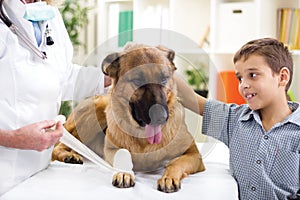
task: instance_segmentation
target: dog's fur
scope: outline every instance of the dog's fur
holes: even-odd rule
[[[154,170],[166,163],[166,168],[162,177],[158,180],[157,185],[158,190],[165,192],[174,192],[180,189],[181,183],[181,179],[191,174],[205,170],[201,155],[198,150],[192,136],[188,131],[187,127],[184,120],[184,110],[177,98],[177,90],[176,85],[173,79],[173,74],[176,68],[173,62],[174,58],[174,51],[161,47],[152,47],[141,45],[128,45],[123,52],[109,55],[104,59],[102,66],[104,73],[108,75],[113,79],[113,83],[111,91],[108,96],[99,96],[88,99],[78,105],[66,121],[65,128],[77,138],[97,152],[100,156],[104,156],[106,161],[113,165],[114,161],[114,155],[118,150],[123,148],[128,150],[132,156],[133,166],[133,170]],[[61,143],[54,148],[52,159],[66,162],[77,163],[82,163],[82,158],[65,145]],[[117,187],[130,187],[134,185],[134,176],[126,173],[117,173],[113,178],[113,184]],[[149,130],[158,129],[161,134],[154,135],[144,134],[147,128]],[[98,134],[107,126],[106,135]]]

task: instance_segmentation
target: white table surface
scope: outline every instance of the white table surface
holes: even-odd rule
[[[38,173],[17,186],[2,196],[0,200],[52,200],[56,199],[73,200],[88,200],[99,199],[104,200],[109,199],[116,200],[114,199],[130,200],[134,199],[151,200],[163,199],[172,200],[179,200],[186,199],[191,200],[195,199],[208,200],[233,200],[238,199],[238,189],[235,181],[229,172],[228,157],[228,149],[223,143],[201,143],[197,144],[200,151],[203,155],[206,171],[188,176],[182,180],[181,188],[178,192],[172,193],[165,193],[161,192],[156,189],[156,183],[162,174],[162,170],[149,173],[135,173],[135,186],[131,188],[122,189],[114,187],[111,183],[112,177],[112,172],[103,167],[94,164],[90,162],[86,162],[82,165],[67,164],[56,161],[51,163],[47,169]]]

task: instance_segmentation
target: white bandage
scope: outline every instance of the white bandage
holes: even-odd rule
[[[59,115],[54,119],[56,123],[60,121],[63,125],[66,121],[66,117],[63,115]]]
[[[112,167],[105,161],[94,152],[85,145],[82,143],[72,135],[64,128],[63,131],[63,135],[60,140],[60,141],[74,150],[89,160],[97,165],[100,165],[107,168],[115,173],[120,171],[128,173],[133,174],[132,167],[131,155],[130,154],[127,150],[122,151],[118,151],[115,156],[115,160],[118,160],[116,164],[116,168]],[[66,117],[62,115],[58,115],[54,120],[57,122],[60,121],[63,125],[66,121]]]
[[[132,169],[133,169],[132,157],[131,156],[130,152],[126,149],[119,149],[115,154],[114,156],[113,167],[119,171],[124,172],[125,172],[129,173],[133,175],[134,173]]]

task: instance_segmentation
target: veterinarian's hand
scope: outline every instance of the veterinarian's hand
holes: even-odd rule
[[[204,107],[206,100],[205,98],[201,96],[194,92],[194,91],[179,75],[175,74],[174,76],[174,80],[177,86],[177,94],[184,107],[185,107],[198,114],[202,115],[203,113]]]
[[[4,140],[0,143],[2,145],[13,148],[23,149],[27,149],[41,151],[47,149],[53,145],[58,142],[63,133],[63,127],[60,121],[55,124],[55,120],[46,120],[28,125],[12,131],[5,131],[5,133],[2,132],[1,137],[2,139],[6,133]],[[4,145],[2,143],[5,141]],[[54,129],[51,127],[55,127]]]

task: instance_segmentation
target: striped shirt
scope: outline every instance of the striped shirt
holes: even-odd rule
[[[225,104],[214,100],[208,100],[205,106],[203,118],[202,132],[215,138],[223,142],[229,147],[230,155],[230,169],[233,176],[237,180],[239,191],[239,198],[242,200],[280,200],[296,198],[296,194],[300,186],[300,111],[298,103],[288,103],[293,112],[281,122],[276,124],[268,131],[264,129],[258,112],[252,110],[246,105]]]

